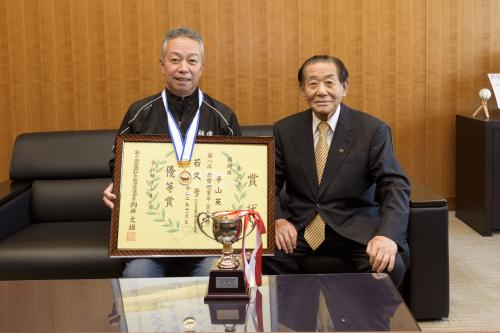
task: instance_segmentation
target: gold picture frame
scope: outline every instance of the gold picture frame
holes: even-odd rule
[[[197,137],[190,166],[184,167],[177,164],[174,148],[169,137],[160,135],[118,135],[116,142],[116,156],[113,180],[116,197],[115,207],[112,212],[109,257],[194,256],[221,255],[221,244],[205,236],[196,222],[196,218],[199,213],[244,209],[253,209],[260,213],[266,228],[266,234],[262,236],[263,254],[272,254],[274,250],[274,222],[275,202],[274,179],[274,139],[270,137],[247,137],[203,136]],[[245,239],[246,248],[255,246],[255,231]],[[241,249],[241,240],[233,244],[235,249]],[[189,182],[180,178],[188,172]]]

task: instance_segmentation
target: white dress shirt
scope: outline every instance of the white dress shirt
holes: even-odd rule
[[[331,129],[327,132],[326,137],[328,147],[330,147],[333,136],[337,125],[340,113],[340,104],[339,104],[335,112],[331,115],[327,121]],[[321,121],[312,110],[313,115],[312,120],[312,124],[314,144],[315,148],[320,136],[318,128],[318,126]]]

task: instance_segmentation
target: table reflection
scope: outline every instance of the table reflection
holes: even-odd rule
[[[403,304],[403,300],[395,288],[387,275],[374,274],[369,276],[356,274],[350,275],[315,275],[281,276],[276,280],[277,296],[277,311],[279,327],[278,331],[387,331],[391,329],[391,322],[397,308]]]
[[[407,309],[401,297],[386,274],[337,274],[335,275],[306,275],[264,276],[262,287],[253,290],[250,302],[219,302],[204,303],[203,299],[207,291],[207,278],[203,277],[148,279],[121,279],[112,281],[115,300],[109,324],[119,325],[121,331],[138,332],[162,331],[169,332],[222,332],[303,331],[374,331],[397,330],[419,330],[418,326]]]
[[[203,299],[207,291],[207,277],[191,277],[189,278],[161,279],[122,279],[113,281],[113,292],[115,296],[115,305],[116,311],[121,313],[120,327],[122,331],[135,332],[156,332],[160,331],[171,332],[219,332],[223,331],[234,332],[253,332],[265,330],[270,331],[271,327],[263,324],[264,318],[270,324],[269,278],[264,278],[262,287],[253,290],[250,302],[209,302],[205,304]],[[264,293],[265,301],[261,301]],[[116,304],[120,304],[120,309]]]

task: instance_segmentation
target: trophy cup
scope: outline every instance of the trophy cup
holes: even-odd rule
[[[208,291],[204,301],[219,300],[243,300],[247,301],[250,299],[249,292],[245,279],[245,275],[240,263],[239,258],[233,254],[232,244],[251,233],[255,227],[254,221],[251,221],[252,225],[249,232],[245,235],[242,234],[243,228],[242,216],[229,211],[221,211],[210,214],[203,212],[198,214],[197,219],[197,223],[203,234],[210,238],[215,240],[223,245],[222,255],[215,264],[210,273]],[[211,226],[213,236],[206,232],[204,228]]]

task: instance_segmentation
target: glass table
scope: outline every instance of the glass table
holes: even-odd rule
[[[263,286],[253,290],[250,302],[204,302],[208,281],[207,277],[132,279],[13,281],[0,281],[0,331],[7,332],[202,332],[337,331],[418,331],[419,327],[387,274],[327,274],[323,275],[299,275],[263,276]]]

